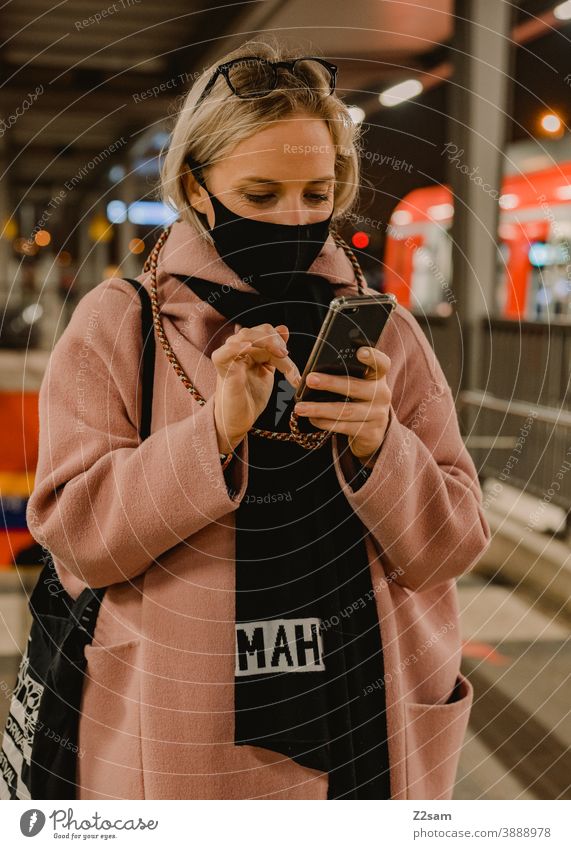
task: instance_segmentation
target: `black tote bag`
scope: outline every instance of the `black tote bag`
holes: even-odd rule
[[[67,592],[58,577],[51,556],[47,552],[42,570],[29,600],[29,608],[33,618],[26,649],[20,664],[16,684],[12,693],[0,753],[0,800],[32,799],[76,799],[77,744],[80,708],[85,666],[84,647],[92,641],[100,605],[106,588],[85,588],[75,601]],[[150,435],[155,355],[155,344],[151,300],[145,288],[136,280],[127,279],[139,293],[142,310],[142,412],[139,430],[141,441]]]

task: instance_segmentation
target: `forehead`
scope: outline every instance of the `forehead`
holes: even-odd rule
[[[291,117],[293,118],[277,122],[261,130],[254,135],[237,143],[231,151],[225,156],[220,165],[227,175],[237,178],[247,175],[255,175],[278,181],[282,179],[314,179],[335,173],[335,146],[326,123],[322,120],[305,116]]]

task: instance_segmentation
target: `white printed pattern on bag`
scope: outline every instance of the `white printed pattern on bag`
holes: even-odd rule
[[[21,660],[16,684],[12,696],[0,753],[0,800],[7,800],[12,798],[29,800],[31,796],[21,779],[23,769],[29,770],[31,759],[31,745],[34,734],[40,702],[44,687],[29,675],[29,658],[27,650]]]

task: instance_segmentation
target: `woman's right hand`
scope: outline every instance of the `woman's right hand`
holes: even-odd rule
[[[297,367],[287,354],[288,328],[282,324],[275,327],[267,323],[250,328],[244,327],[227,339],[225,343],[213,352],[211,359],[217,371],[214,411],[218,442],[221,453],[228,453],[240,443],[266,406],[273,388],[275,369],[279,369],[293,386],[297,387],[301,376]]]

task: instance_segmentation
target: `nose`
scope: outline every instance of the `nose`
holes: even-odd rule
[[[276,223],[288,225],[304,225],[312,223],[325,217],[324,209],[309,209],[306,204],[304,198],[303,193],[297,194],[297,193],[290,197],[284,197],[279,207],[276,211]]]
[[[309,211],[300,209],[296,207],[284,210],[280,219],[280,223],[288,225],[302,225],[310,223]]]

